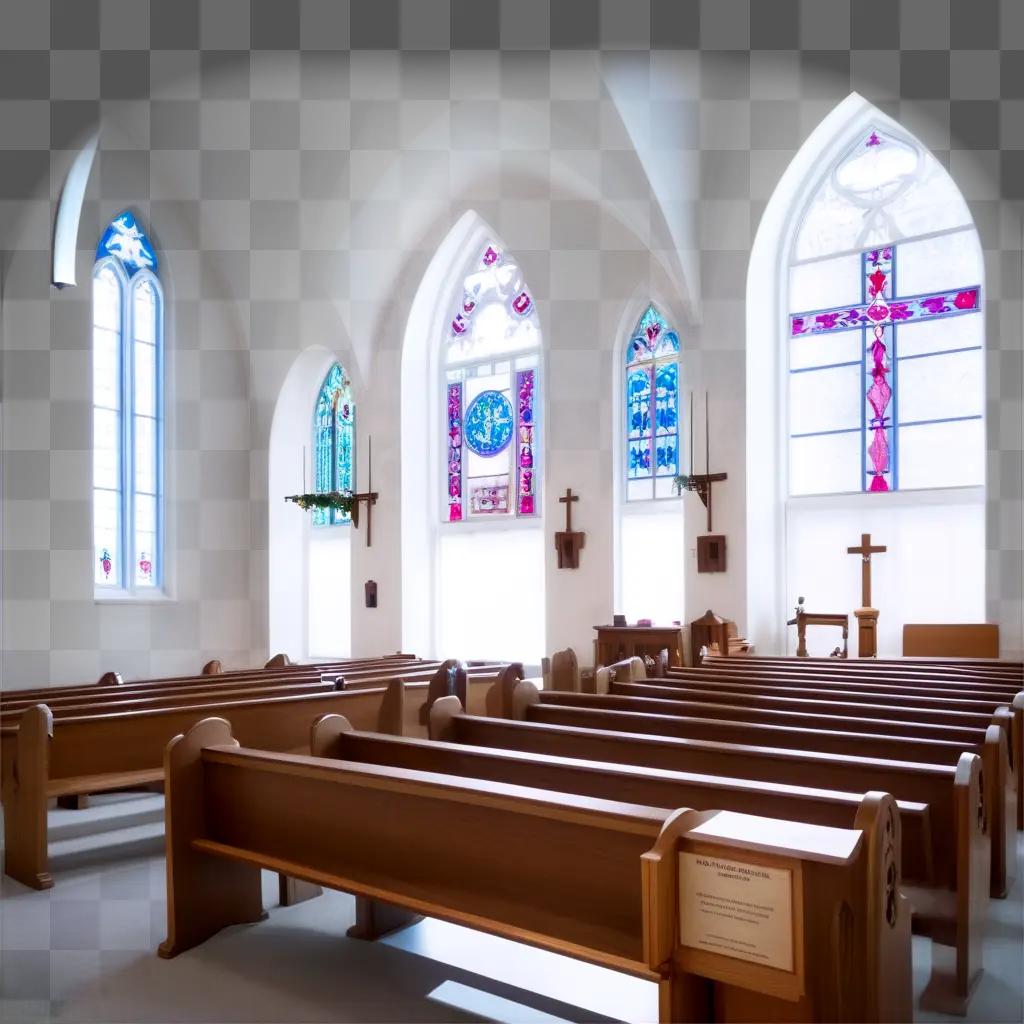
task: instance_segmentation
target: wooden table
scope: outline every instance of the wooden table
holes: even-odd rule
[[[661,626],[621,626],[599,625],[594,627],[597,633],[595,644],[595,665],[608,665],[627,658],[648,656],[656,660],[662,649],[668,649],[669,667],[683,666],[683,648],[682,629],[681,625]]]

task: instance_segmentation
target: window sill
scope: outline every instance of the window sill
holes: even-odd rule
[[[871,504],[884,507],[899,507],[909,505],[939,505],[951,503],[964,504],[984,503],[987,488],[983,485],[964,485],[944,488],[924,488],[882,492],[851,491],[827,494],[791,495],[784,499],[784,503],[793,506],[812,508],[848,507],[858,504]]]
[[[165,604],[175,600],[164,592],[141,594],[125,592],[106,592],[94,591],[94,604],[112,604],[148,605]]]
[[[441,521],[436,525],[440,534],[453,533],[482,533],[497,531],[543,529],[543,515],[537,514],[529,517],[502,516],[491,519],[470,519],[454,522]]]

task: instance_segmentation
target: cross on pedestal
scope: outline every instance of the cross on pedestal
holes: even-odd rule
[[[564,496],[559,498],[559,502],[566,505],[566,530],[555,532],[555,542],[559,568],[578,568],[579,562],[579,553],[584,545],[585,536],[583,532],[572,530],[571,513],[572,503],[579,501],[579,496],[573,494],[571,488],[567,488]]]
[[[559,502],[566,505],[566,532],[572,532],[571,515],[571,505],[579,500],[579,495],[573,495],[571,488],[567,488],[564,496],[559,498]]]
[[[860,546],[848,547],[848,554],[860,554],[862,558],[862,599],[861,606],[865,608],[871,607],[871,555],[875,553],[885,553],[888,547],[879,545],[872,546],[870,534],[864,532]]]
[[[883,553],[887,550],[886,546],[872,545],[870,533],[863,533],[860,546],[848,547],[848,553],[862,555],[862,607],[855,610],[854,614],[858,621],[858,657],[863,658],[874,658],[877,652],[877,632],[878,610],[871,607],[871,554]]]

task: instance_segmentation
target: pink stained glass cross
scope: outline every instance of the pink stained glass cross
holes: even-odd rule
[[[831,335],[840,331],[861,330],[865,335],[865,374],[871,379],[864,396],[872,415],[865,416],[865,430],[870,436],[870,442],[865,439],[871,481],[865,488],[874,492],[890,490],[888,477],[892,474],[890,432],[896,425],[890,412],[895,392],[890,381],[891,355],[887,343],[893,329],[899,325],[979,312],[981,307],[981,288],[977,285],[934,293],[906,296],[893,296],[893,286],[898,246],[892,245],[862,252],[863,300],[860,304],[795,314],[790,317],[790,338],[806,337],[809,343],[814,335]]]

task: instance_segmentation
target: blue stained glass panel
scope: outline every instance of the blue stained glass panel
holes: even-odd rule
[[[647,437],[629,442],[628,459],[628,475],[630,479],[638,479],[652,476],[651,467],[652,457],[651,438]]]
[[[627,383],[627,398],[628,432],[631,439],[640,437],[650,432],[651,419],[650,414],[651,390],[650,371],[646,368],[629,372]]]
[[[629,481],[650,480],[650,486],[629,487],[627,500],[647,500],[665,496],[655,485],[655,478],[674,477],[680,472],[679,451],[679,372],[678,357],[680,346],[678,335],[653,305],[649,305],[638,321],[626,346],[625,404],[626,408],[626,474]]]
[[[480,393],[471,403],[465,414],[465,441],[470,450],[483,457],[492,457],[498,455],[507,448],[512,438],[514,427],[514,414],[511,404],[504,393],[494,390],[487,390]]]
[[[657,442],[657,449],[656,453],[657,463],[657,476],[676,476],[678,472],[678,447],[675,435],[667,437],[658,437]]]
[[[354,424],[355,412],[350,383],[341,366],[335,363],[326,376],[318,396],[313,419],[313,476],[314,490],[319,493],[354,490]],[[316,508],[312,510],[313,526],[324,526],[350,522],[350,515],[339,510]]]

